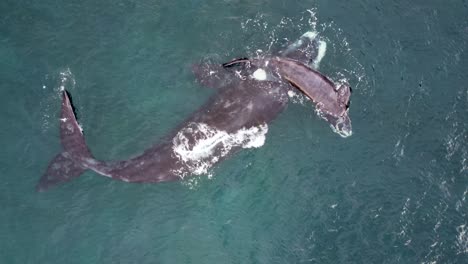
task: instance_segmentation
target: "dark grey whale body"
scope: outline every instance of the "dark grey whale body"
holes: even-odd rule
[[[304,69],[303,77],[297,76],[290,64],[297,64],[297,68],[306,67],[300,60],[311,61],[318,57],[314,50],[315,46],[311,38],[307,39],[303,36],[299,45],[287,49],[282,55],[289,58],[268,59],[270,67],[265,67],[266,60],[250,60],[251,65],[237,65],[231,69],[219,64],[196,64],[192,69],[199,83],[204,86],[216,89],[216,94],[161,141],[134,158],[123,161],[98,161],[93,157],[86,144],[80,127],[77,122],[70,98],[66,91],[62,91],[62,99],[60,125],[60,135],[63,151],[50,162],[46,171],[39,181],[36,188],[39,191],[44,191],[54,186],[78,177],[86,170],[92,170],[101,175],[126,182],[160,182],[180,180],[187,176],[205,174],[209,168],[242,148],[258,147],[262,145],[270,122],[278,116],[288,103],[288,91],[298,88],[314,100],[318,98],[317,105],[329,98],[331,101],[325,105],[340,104],[339,97],[332,93],[321,97],[317,91],[330,91],[330,85],[319,89],[314,86],[308,88],[307,83],[312,80],[319,84],[328,80],[317,72]],[[260,80],[254,75],[259,70],[265,69],[273,74],[267,79]]]
[[[288,101],[286,89],[274,82],[259,82],[255,80],[243,80],[234,82],[221,90],[181,125],[181,129],[175,130],[160,143],[148,149],[142,154],[126,161],[112,162],[105,162],[94,159],[86,144],[81,130],[76,120],[67,91],[62,91],[62,101],[60,131],[63,152],[59,154],[52,160],[37,186],[37,190],[43,191],[57,184],[68,181],[79,176],[83,172],[88,169],[92,170],[102,175],[127,182],[159,182],[179,180],[191,174],[197,174],[197,169],[204,166],[211,166],[243,147],[247,148],[255,144],[254,140],[265,135],[268,128],[266,124],[273,120],[284,108]],[[201,149],[194,149],[202,143]]]

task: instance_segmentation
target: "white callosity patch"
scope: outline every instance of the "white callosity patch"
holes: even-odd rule
[[[235,71],[235,75],[240,79],[243,80],[247,79],[246,78],[242,73],[241,71]]]
[[[229,133],[225,131],[217,129],[203,123],[191,123],[177,134],[173,139],[173,151],[178,158],[187,168],[187,170],[180,170],[175,172],[182,178],[190,174],[198,175],[207,174],[209,169],[221,158],[229,154],[232,149],[236,147],[249,148],[257,148],[262,146],[265,141],[265,136],[268,131],[268,126],[264,124],[257,127],[243,128],[233,133]]]
[[[267,79],[267,76],[266,71],[260,68],[261,69],[257,69],[252,75],[254,79],[261,81],[263,81]]]

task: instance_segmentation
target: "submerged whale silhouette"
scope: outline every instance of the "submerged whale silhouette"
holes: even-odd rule
[[[284,109],[288,101],[288,90],[295,89],[289,84],[294,82],[285,77],[270,75],[271,79],[257,78],[265,69],[241,65],[235,70],[212,64],[202,64],[193,66],[193,71],[200,84],[217,89],[217,93],[160,142],[146,150],[140,155],[124,161],[100,161],[95,159],[88,148],[75,115],[68,91],[62,91],[62,98],[60,122],[60,136],[63,149],[49,164],[46,171],[35,188],[39,191],[44,191],[54,186],[71,180],[78,177],[86,170],[92,170],[101,175],[126,182],[160,182],[180,180],[187,176],[205,174],[207,170],[241,148],[249,148],[262,146],[268,129],[268,124]],[[281,55],[289,58],[313,61],[318,57],[319,52],[311,50],[317,47],[313,39],[305,35],[301,39],[302,43],[291,46]],[[315,79],[319,75],[309,75]],[[254,59],[253,64],[258,63]]]

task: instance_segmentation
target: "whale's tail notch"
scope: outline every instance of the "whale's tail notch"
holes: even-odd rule
[[[62,98],[60,122],[60,135],[63,151],[57,155],[55,157],[49,164],[47,170],[40,179],[36,187],[36,191],[44,191],[54,186],[71,180],[80,176],[87,168],[86,164],[94,160],[85,142],[83,135],[82,130],[77,121],[71,101],[70,97],[66,90],[62,90]]]

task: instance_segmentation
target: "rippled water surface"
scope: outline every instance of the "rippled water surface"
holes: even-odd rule
[[[450,1],[375,1],[199,0],[177,1],[132,0],[102,1],[7,1],[0,2],[0,137],[2,149],[0,153],[0,215],[0,263],[468,263],[468,2],[464,0]],[[305,32],[315,30],[327,43],[327,52],[320,65],[320,70],[335,80],[347,80],[353,88],[350,115],[353,121],[353,136],[344,139],[333,133],[326,123],[317,117],[311,104],[298,98],[270,125],[263,147],[245,149],[209,171],[209,177],[202,176],[179,182],[156,184],[131,184],[110,180],[90,171],[72,182],[43,193],[36,193],[34,187],[50,160],[61,149],[58,131],[61,85],[70,91],[88,144],[96,158],[104,160],[124,159],[142,151],[163,136],[206,101],[214,92],[197,84],[190,70],[191,63],[207,60],[219,63],[238,57],[263,55],[279,50]]]

